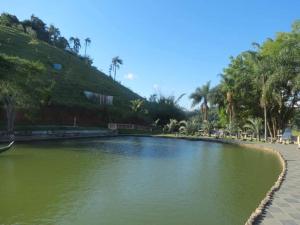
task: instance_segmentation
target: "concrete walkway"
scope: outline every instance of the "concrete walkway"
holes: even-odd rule
[[[278,191],[274,193],[272,201],[270,205],[266,207],[261,219],[257,224],[270,225],[300,225],[300,151],[296,145],[269,144],[268,144],[255,144],[255,146],[260,147],[267,148],[271,148],[279,152],[283,157],[286,161],[287,165],[287,172],[286,177]]]

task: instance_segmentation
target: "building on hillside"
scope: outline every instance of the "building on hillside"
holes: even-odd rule
[[[86,96],[88,100],[89,98],[89,100],[101,105],[113,105],[113,96],[109,96],[93,92],[88,91],[84,91],[85,96]]]

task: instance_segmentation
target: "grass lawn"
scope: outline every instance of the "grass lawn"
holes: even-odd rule
[[[300,131],[298,130],[292,130],[292,135],[295,136],[300,136]]]

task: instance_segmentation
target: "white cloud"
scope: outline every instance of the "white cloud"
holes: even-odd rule
[[[129,72],[126,76],[125,74],[125,79],[130,80],[134,80],[135,78],[134,74],[130,73]]]

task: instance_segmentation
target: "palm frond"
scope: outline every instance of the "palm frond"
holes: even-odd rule
[[[182,98],[183,97],[187,94],[185,93],[181,94],[175,101],[175,104],[179,104],[178,103]]]

